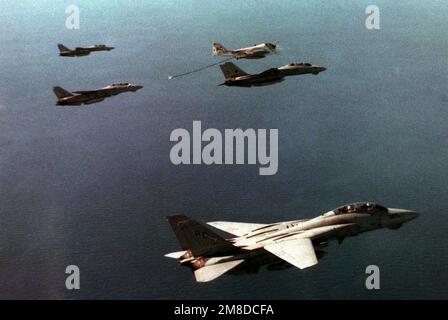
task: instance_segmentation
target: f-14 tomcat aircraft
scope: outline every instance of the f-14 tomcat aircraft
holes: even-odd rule
[[[270,43],[264,43],[256,45],[250,47],[242,48],[234,50],[227,50],[222,44],[218,43],[213,43],[212,48],[212,56],[226,56],[233,57],[237,59],[260,59],[265,57],[270,54],[279,52],[278,46],[274,44]]]
[[[311,74],[316,75],[326,70],[326,68],[306,63],[291,63],[278,68],[272,68],[257,74],[248,74],[231,62],[227,62],[220,65],[222,71],[225,77],[225,82],[219,85],[246,87],[251,87],[264,86],[282,82],[286,76],[290,76],[306,74]]]
[[[69,92],[64,89],[60,87],[53,87],[54,92],[58,99],[57,105],[62,106],[79,106],[83,104],[91,104],[103,101],[105,98],[117,95],[124,92],[135,92],[144,87],[138,85],[127,83],[121,83],[117,84],[113,84],[100,89],[88,91],[79,91]]]
[[[410,210],[387,208],[371,202],[364,202],[345,205],[309,220],[299,220],[267,224],[260,224],[229,222],[208,222],[209,225],[233,235],[233,238],[225,239],[207,227],[183,215],[178,215],[167,217],[183,250],[167,254],[167,257],[181,260],[179,264],[191,267],[198,282],[207,282],[215,279],[226,273],[233,274],[255,272],[263,265],[267,265],[268,270],[279,270],[294,267],[302,269],[316,265],[319,259],[327,253],[323,250],[330,241],[338,240],[339,244],[347,237],[355,236],[361,233],[381,228],[398,229],[405,223],[417,217],[417,213]]]
[[[105,45],[95,45],[88,47],[84,48],[80,47],[75,48],[75,50],[71,50],[61,44],[57,44],[60,52],[60,56],[67,57],[77,57],[86,56],[90,54],[91,52],[100,51],[110,51],[114,49],[114,47],[109,47]]]

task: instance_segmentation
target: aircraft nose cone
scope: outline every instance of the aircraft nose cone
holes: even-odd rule
[[[409,212],[406,214],[408,219],[408,221],[412,220],[418,217],[419,215],[419,213],[410,211],[411,212]]]
[[[402,221],[406,222],[410,221],[418,217],[419,215],[418,213],[410,210],[403,209],[389,208],[388,210],[389,214],[394,215],[400,216]]]

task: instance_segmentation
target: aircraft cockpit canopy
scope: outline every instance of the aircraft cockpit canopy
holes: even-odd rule
[[[340,214],[359,213],[363,213],[374,214],[380,211],[387,211],[387,209],[375,203],[371,202],[362,202],[358,203],[348,204],[334,210],[334,211],[336,215]]]
[[[114,83],[116,84],[112,84],[112,86],[129,86],[129,83]]]
[[[302,62],[298,63],[290,63],[289,66],[313,66],[309,63],[305,63]]]

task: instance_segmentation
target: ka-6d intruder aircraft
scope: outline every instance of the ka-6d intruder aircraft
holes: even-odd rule
[[[271,43],[264,43],[252,46],[252,47],[243,48],[235,50],[227,50],[222,44],[218,43],[213,43],[212,50],[212,56],[226,56],[233,57],[237,59],[260,59],[265,57],[270,54],[278,52],[278,46]]]
[[[100,89],[88,91],[79,91],[69,92],[64,89],[60,87],[54,87],[54,93],[58,98],[57,105],[62,106],[79,106],[83,104],[91,104],[103,101],[105,98],[117,95],[124,92],[135,92],[144,87],[138,85],[126,83],[121,83],[117,84],[113,84]]]
[[[264,86],[282,82],[286,76],[290,76],[306,74],[311,74],[316,75],[326,70],[326,68],[306,63],[291,63],[278,68],[272,68],[257,74],[248,74],[231,62],[226,62],[226,63],[219,65],[225,77],[225,82],[219,85],[246,87],[251,87]]]
[[[180,264],[191,267],[198,282],[207,282],[215,279],[226,273],[232,274],[257,272],[262,265],[267,265],[268,270],[279,270],[294,267],[302,269],[316,265],[321,257],[327,253],[322,249],[328,246],[329,241],[338,240],[339,244],[347,237],[355,236],[361,233],[381,228],[398,229],[405,223],[417,217],[417,213],[409,210],[388,208],[369,202],[345,205],[309,220],[300,220],[268,224],[258,224],[231,222],[209,222],[208,224],[233,235],[229,240],[223,238],[205,226],[183,215],[177,215],[168,217],[169,222],[177,237],[183,251],[170,253],[165,256],[180,260]]]
[[[88,47],[84,48],[80,47],[75,48],[75,50],[71,50],[61,44],[57,44],[60,52],[60,56],[67,57],[77,57],[86,56],[90,54],[91,52],[100,51],[110,51],[114,49],[114,47],[108,47],[105,45],[95,45]]]

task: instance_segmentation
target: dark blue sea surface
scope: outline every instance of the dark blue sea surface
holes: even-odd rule
[[[448,85],[448,7],[445,1],[375,1],[381,12],[381,30],[365,29],[365,9],[372,1],[210,1],[76,0],[81,10],[80,30],[65,29],[66,7],[74,1],[0,0],[0,298],[217,299],[383,299],[448,298]],[[227,220],[258,223],[310,218],[348,202],[369,200],[390,207],[413,209],[422,215],[398,230],[380,230],[345,240],[341,246],[331,244],[328,255],[315,267],[222,278],[207,284],[197,284],[190,270],[162,255],[181,249],[164,216],[182,212],[201,221]],[[202,121],[203,128],[279,128],[279,172],[273,176],[258,176],[258,166],[173,166],[170,161],[170,132],[177,128],[191,129],[193,119]],[[172,81],[167,75],[185,72],[220,60],[211,56],[211,42],[222,42],[226,47],[237,48],[262,42],[280,43],[282,53],[255,61],[240,60],[235,63],[250,74],[291,62],[308,62],[329,68],[318,76],[292,77],[277,85],[251,89],[216,86],[224,81],[218,66]],[[56,108],[52,86],[61,86],[69,90],[89,90],[124,81],[138,83],[145,87],[136,93],[128,93],[82,108]],[[56,44],[72,47],[104,43],[117,49],[80,58],[59,58]],[[81,269],[81,290],[69,292],[65,287],[65,267],[74,264]],[[379,265],[381,272],[381,290],[365,289],[367,265]]]

